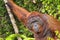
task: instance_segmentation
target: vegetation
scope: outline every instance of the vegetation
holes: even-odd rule
[[[27,9],[27,10],[31,12],[32,11],[36,11],[49,14],[50,15],[54,16],[54,18],[58,18],[56,19],[60,20],[60,0],[36,0],[36,3],[33,3],[32,0],[14,0],[16,4]],[[3,0],[0,0],[0,40],[2,40],[7,39],[5,38],[10,36],[8,35],[13,35],[14,34],[14,30],[13,30],[11,22],[6,10],[6,8],[5,8]],[[26,37],[31,38],[29,37],[33,38],[33,34],[32,33],[27,30],[29,29],[26,29],[22,23],[23,22],[18,21],[18,19],[14,16],[16,20],[16,24],[18,25],[20,35],[23,35]],[[20,37],[21,37],[22,36],[20,36]],[[30,39],[29,38],[29,40],[30,40]]]

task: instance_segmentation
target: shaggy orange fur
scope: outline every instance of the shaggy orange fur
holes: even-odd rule
[[[12,11],[17,17],[18,19],[22,21],[25,26],[31,31],[33,32],[35,39],[36,40],[47,40],[47,38],[48,36],[54,38],[54,40],[56,40],[57,37],[56,36],[54,32],[56,30],[60,31],[60,22],[58,20],[47,14],[43,14],[38,12],[31,12],[31,13],[24,9],[25,8],[20,7],[13,2],[13,0],[8,0],[7,4],[8,4]]]

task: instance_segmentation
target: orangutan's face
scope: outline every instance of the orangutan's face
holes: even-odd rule
[[[28,26],[28,30],[29,28],[32,32],[37,33],[41,33],[43,31],[43,27],[44,23],[42,19],[38,16],[37,17],[33,17],[29,19],[28,23],[29,25]]]
[[[34,22],[33,24],[32,22],[32,27],[33,25],[32,30],[36,33],[41,33],[43,30],[43,26],[38,22]]]

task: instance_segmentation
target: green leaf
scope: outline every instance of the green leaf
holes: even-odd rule
[[[60,11],[60,5],[57,5],[57,9],[59,9]]]

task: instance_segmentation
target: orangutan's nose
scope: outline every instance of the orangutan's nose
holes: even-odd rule
[[[31,25],[33,25],[33,29],[35,32],[39,32],[39,26],[37,22],[36,22]]]

